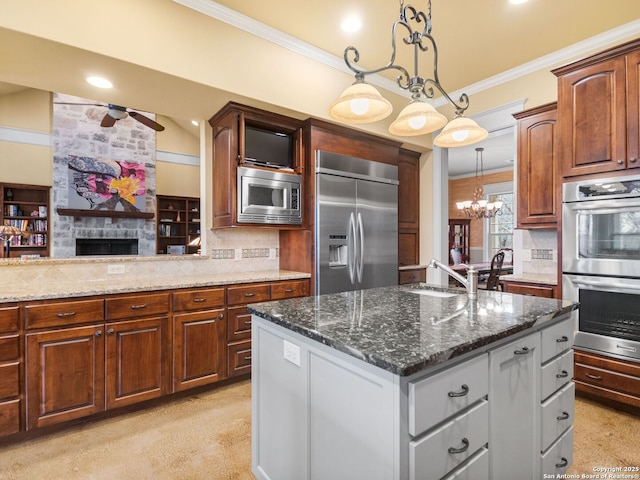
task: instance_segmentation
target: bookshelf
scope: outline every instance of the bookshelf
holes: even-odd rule
[[[9,258],[19,258],[23,256],[34,256],[49,257],[49,207],[50,187],[46,186],[0,183],[0,224],[14,226],[25,232],[25,235],[12,237],[9,241]],[[2,241],[0,257],[7,258],[6,241]]]
[[[168,246],[184,246],[184,253],[189,254],[199,253],[200,245],[189,245],[200,237],[200,199],[192,197],[169,196],[157,195],[156,199],[157,205],[157,230],[156,253],[161,254],[169,254]]]

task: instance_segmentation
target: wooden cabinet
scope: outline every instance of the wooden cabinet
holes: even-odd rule
[[[419,163],[420,154],[400,148],[398,159],[398,177],[399,181],[398,190],[398,266],[416,265],[420,263],[420,239],[419,234],[420,224]]]
[[[576,385],[576,391],[582,395],[613,406],[618,409],[622,409],[637,414],[640,403],[640,364],[580,350],[576,350],[574,354],[575,365],[574,372],[574,378]]]
[[[245,164],[245,127],[249,126],[291,137],[292,143],[292,159],[293,174],[303,174],[302,131],[302,122],[292,118],[258,109],[230,102],[212,117],[209,122],[212,128],[212,136],[213,142],[212,151],[213,191],[212,202],[213,228],[220,228],[245,226],[262,228],[266,225],[237,223],[237,167]],[[302,226],[278,225],[278,228],[298,229]],[[303,183],[302,192],[307,191],[307,186]],[[307,199],[306,194],[303,198],[303,209]],[[274,228],[273,223],[265,228]],[[303,212],[303,225],[305,220]]]
[[[403,269],[399,271],[399,284],[408,284],[413,283],[426,282],[426,267],[421,267],[419,268]]]
[[[226,377],[226,329],[225,288],[208,288],[204,289],[191,289],[172,293],[174,314],[173,318],[173,391],[179,391],[194,387],[213,383]]]
[[[464,263],[470,262],[470,225],[471,219],[449,219],[448,226],[449,252],[454,248],[460,252],[461,256],[461,262]],[[451,253],[449,255],[450,264],[454,264],[454,262]]]
[[[556,132],[557,106],[555,102],[518,113],[513,116],[517,119],[518,131],[517,191],[518,195],[517,218],[518,228],[528,229],[537,228],[556,228],[558,219],[561,196],[558,173],[560,168]]]
[[[156,254],[178,253],[196,254],[200,247],[200,198],[157,195],[157,229]],[[178,247],[175,251],[171,251],[170,247]],[[184,252],[180,252],[180,247],[184,247]]]
[[[507,280],[509,279],[500,281],[504,292],[522,295],[529,295],[547,298],[556,298],[559,286],[553,286],[544,284],[516,281]]]
[[[561,143],[563,168],[562,172],[565,177],[623,170],[640,167],[638,156],[640,152],[639,101],[640,40],[635,40],[552,71],[558,78],[558,137]]]
[[[14,305],[8,305],[0,307],[0,436],[19,432],[22,428],[23,408],[24,404],[21,385],[23,371],[21,337],[21,329],[19,323],[19,307]]]
[[[0,184],[0,225],[11,225],[17,227],[23,232],[23,236],[12,236],[9,240],[9,257],[19,257],[26,255],[49,256],[48,238],[49,234],[49,203],[50,187],[46,186],[23,185],[19,184]],[[7,257],[7,241],[2,241],[0,257]]]

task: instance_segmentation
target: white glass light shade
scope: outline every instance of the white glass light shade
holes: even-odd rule
[[[347,88],[331,106],[329,112],[332,118],[348,123],[368,123],[377,121],[386,118],[392,111],[392,104],[387,100],[372,86],[363,82],[356,82]]]
[[[394,135],[403,136],[413,136],[431,133],[443,127],[447,122],[447,118],[436,110],[431,104],[421,101],[411,101],[400,113],[394,122],[389,126],[389,132]]]
[[[470,145],[481,141],[488,137],[488,131],[478,125],[472,120],[463,116],[458,116],[446,125],[439,135],[437,135],[433,142],[437,146],[445,148],[452,148]]]

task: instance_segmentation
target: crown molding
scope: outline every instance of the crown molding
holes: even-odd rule
[[[172,0],[174,2],[278,45],[347,74],[354,75],[346,66],[343,58],[334,55],[227,7],[210,0]],[[635,20],[537,59],[470,85],[449,94],[453,98],[457,98],[463,93],[470,95],[478,93],[546,68],[557,66],[602,47],[640,34],[640,20]],[[408,93],[397,89],[397,83],[378,74],[367,76],[369,83],[394,93],[409,97]],[[449,104],[445,97],[439,97],[432,102],[437,107]]]

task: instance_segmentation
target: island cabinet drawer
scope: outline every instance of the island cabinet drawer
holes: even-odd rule
[[[489,422],[488,407],[488,401],[483,400],[469,410],[451,420],[419,440],[409,442],[409,474],[411,480],[420,480],[427,477],[420,476],[420,472],[428,472],[428,478],[441,478],[460,464],[488,443],[488,426]]]
[[[542,404],[541,421],[541,451],[544,452],[573,423],[574,415],[575,383],[571,382],[553,395]]]
[[[541,359],[541,363],[543,364],[552,358],[560,354],[569,349],[573,346],[575,335],[575,322],[572,317],[557,324],[542,330]]]
[[[172,293],[173,307],[174,311],[202,310],[211,308],[224,306],[225,302],[225,288],[214,288],[212,289],[198,289],[176,292]]]
[[[564,354],[549,362],[542,367],[541,380],[541,400],[545,399],[567,383],[573,378],[573,351],[569,350]]]
[[[292,281],[275,283],[271,285],[271,299],[276,300],[288,298],[308,296],[309,294],[309,280],[302,280],[300,281]]]
[[[24,306],[25,325],[27,329],[31,329],[49,327],[60,327],[83,323],[102,321],[104,318],[104,299],[92,299],[90,300],[84,300],[28,305]]]
[[[477,452],[463,465],[462,465],[441,480],[489,480],[489,451],[485,446]]]
[[[564,474],[573,462],[573,434],[574,428],[572,425],[546,452],[541,455],[541,478],[559,478],[559,474]]]
[[[2,333],[16,331],[19,329],[19,307],[14,306],[10,307],[0,308],[0,334]]]
[[[125,296],[106,299],[106,318],[109,320],[121,319],[142,316],[165,314],[169,311],[169,293],[159,293],[157,294],[152,294]]]
[[[228,305],[239,305],[258,302],[267,301],[271,299],[270,288],[270,284],[257,284],[253,285],[249,285],[233,287],[227,287],[227,301]]]
[[[0,362],[16,360],[20,355],[20,338],[18,334],[12,335],[7,335],[0,337]]]
[[[409,434],[414,437],[419,435],[428,429],[471,405],[488,394],[488,354],[483,354],[473,359],[429,377],[409,384],[408,392],[409,412]]]
[[[16,397],[20,394],[19,389],[19,375],[20,363],[18,362],[0,365],[0,401],[13,397]]]

